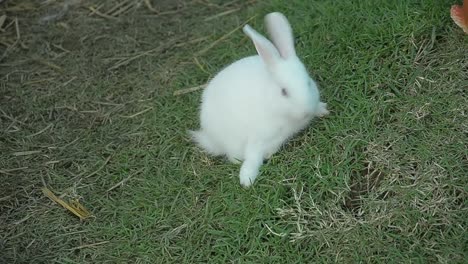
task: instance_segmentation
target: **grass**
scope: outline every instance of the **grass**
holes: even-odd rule
[[[98,5],[90,1],[7,1],[0,4],[1,15],[7,15],[1,32],[0,93],[0,252],[5,263],[169,263],[228,262],[303,263],[308,262],[369,263],[465,263],[467,258],[467,137],[468,39],[449,18],[449,7],[457,1],[371,1],[238,1],[141,1],[107,0]],[[202,85],[226,64],[254,52],[254,47],[240,30],[225,35],[246,21],[263,32],[262,16],[272,10],[284,12],[293,23],[298,52],[322,88],[323,97],[333,111],[329,117],[317,121],[299,136],[294,138],[264,166],[254,188],[247,190],[240,188],[238,177],[239,166],[204,154],[188,140],[186,130],[198,127],[199,91],[173,96],[174,91]],[[43,195],[41,189],[45,185],[65,200],[76,198],[94,214],[94,218],[82,221]],[[112,10],[119,2],[122,8]]]

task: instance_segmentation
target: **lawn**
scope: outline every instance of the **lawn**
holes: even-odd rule
[[[0,236],[0,263],[331,263],[466,263],[468,256],[468,116],[468,36],[450,20],[449,7],[460,0],[321,1],[317,0],[267,1],[76,0],[20,1],[5,0],[0,3]],[[314,121],[307,129],[290,141],[264,165],[254,187],[246,190],[240,186],[238,176],[240,166],[205,154],[189,140],[187,130],[199,128],[198,112],[201,89],[180,94],[174,92],[203,85],[228,63],[256,52],[254,46],[239,28],[247,22],[263,33],[263,16],[272,11],[282,11],[290,19],[296,38],[297,52],[321,87],[322,96],[332,112],[328,117]],[[83,221],[42,194],[41,187],[47,187],[65,201],[76,199],[93,214]]]

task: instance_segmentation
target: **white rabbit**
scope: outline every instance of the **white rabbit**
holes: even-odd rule
[[[193,140],[206,151],[213,155],[226,155],[231,162],[237,163],[243,160],[240,172],[240,184],[248,188],[255,180],[264,159],[267,159],[276,152],[286,140],[307,126],[314,116],[323,116],[329,114],[326,103],[320,102],[320,96],[316,83],[310,77],[304,65],[296,55],[292,30],[286,18],[283,14],[277,12],[268,14],[265,18],[266,26],[274,44],[253,29],[248,25],[244,26],[243,31],[253,42],[259,55],[247,57],[237,61],[225,68],[213,78],[203,92],[200,115],[201,127],[200,131],[190,131]]]

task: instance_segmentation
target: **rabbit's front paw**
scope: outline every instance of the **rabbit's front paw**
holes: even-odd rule
[[[243,187],[247,188],[251,186],[254,182],[257,175],[257,171],[246,168],[242,168],[239,175],[240,179],[240,183]]]
[[[320,102],[318,107],[317,116],[321,117],[325,116],[329,114],[329,110],[327,108],[327,103]]]

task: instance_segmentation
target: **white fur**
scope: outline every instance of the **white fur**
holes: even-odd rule
[[[297,56],[294,49],[292,31],[285,17],[279,13],[272,13],[266,16],[266,24],[275,45],[246,24],[244,30],[245,34],[252,39],[259,55],[245,58],[237,61],[225,68],[213,78],[203,92],[200,116],[202,128],[198,131],[191,131],[192,137],[204,150],[213,155],[226,155],[231,162],[238,162],[243,161],[240,172],[240,184],[247,187],[253,184],[264,159],[267,159],[276,152],[286,140],[307,126],[314,116],[323,116],[329,114],[325,103],[320,102],[319,92],[315,83],[309,76],[304,66]],[[288,95],[284,96],[281,88],[286,88]]]

